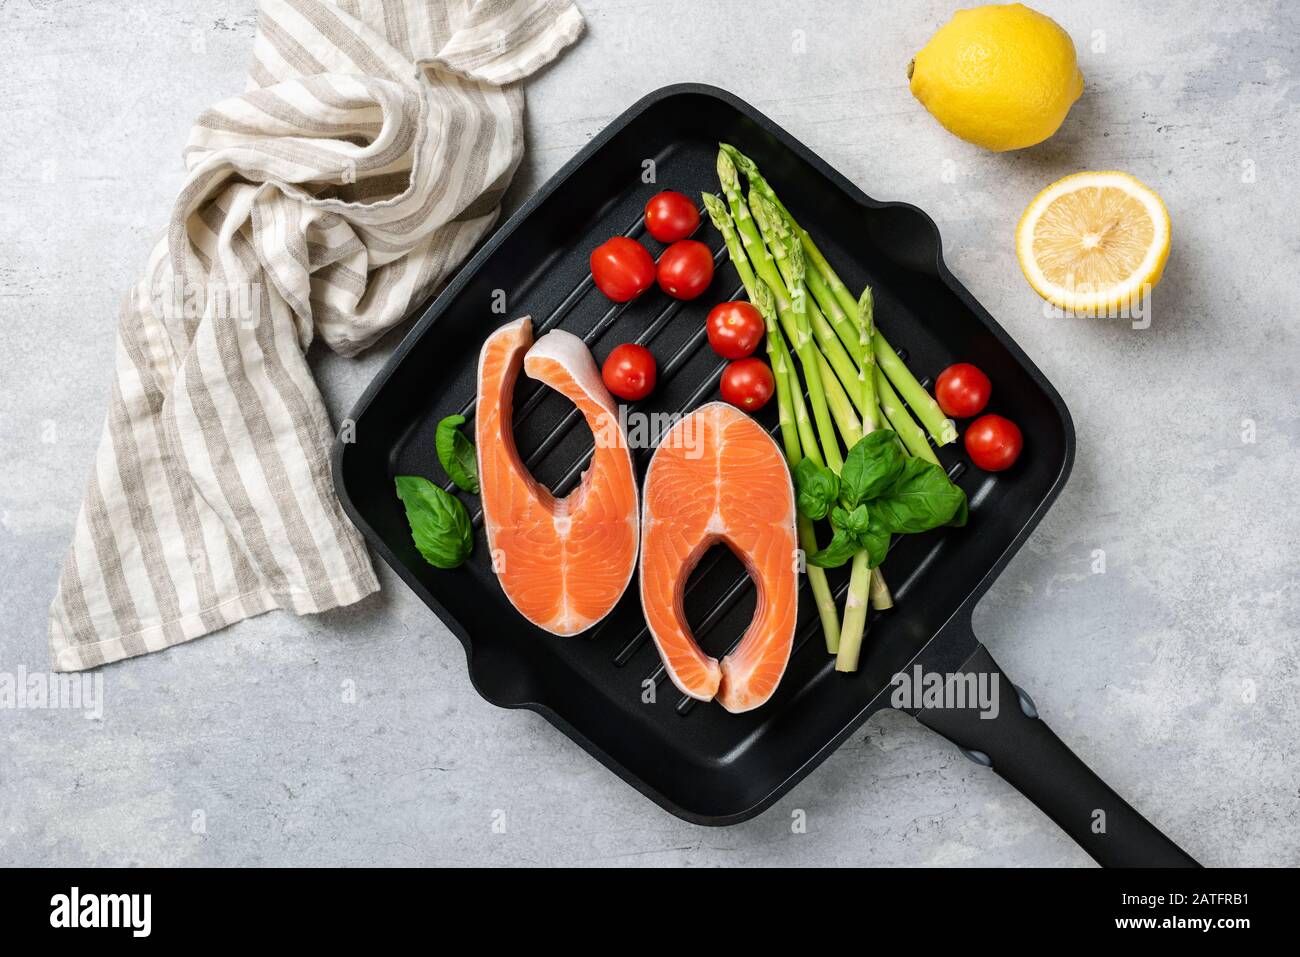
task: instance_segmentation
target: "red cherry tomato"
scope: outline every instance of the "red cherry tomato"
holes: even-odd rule
[[[710,285],[713,275],[713,254],[707,245],[695,240],[680,240],[669,246],[660,257],[657,269],[658,283],[665,292],[677,299],[688,300],[696,298]]]
[[[968,418],[976,415],[984,409],[991,395],[991,382],[985,373],[971,363],[957,363],[946,368],[937,378],[935,392],[937,402],[946,415],[958,418]]]
[[[644,217],[647,230],[657,240],[666,244],[672,243],[685,238],[693,233],[700,223],[700,214],[695,204],[687,196],[675,191],[665,190],[652,197],[646,204]]]
[[[640,243],[622,236],[612,238],[596,248],[590,256],[590,269],[596,285],[607,297],[616,302],[625,302],[635,298],[648,289],[655,279],[655,263],[647,250]]]
[[[1021,431],[1013,422],[999,415],[989,414],[980,417],[969,425],[965,433],[965,446],[974,464],[985,471],[994,472],[1005,470],[1015,463],[1023,448],[1023,439]]]
[[[655,387],[657,376],[657,366],[652,353],[641,345],[626,343],[615,347],[604,362],[602,369],[602,378],[608,389],[615,395],[626,400],[635,401],[645,398]]]
[[[751,355],[759,344],[765,331],[765,323],[759,311],[750,303],[741,301],[719,303],[709,312],[706,322],[708,340],[714,351],[721,357],[735,360]]]
[[[774,376],[768,365],[760,359],[750,357],[731,362],[724,371],[721,380],[721,395],[725,401],[748,412],[758,411],[770,400],[775,390]]]

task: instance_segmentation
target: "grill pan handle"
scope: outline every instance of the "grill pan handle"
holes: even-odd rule
[[[1129,805],[1061,741],[1038,715],[1032,700],[1009,680],[983,645],[978,643],[974,652],[958,670],[969,689],[972,675],[979,681],[998,681],[997,717],[984,719],[976,702],[970,707],[922,707],[914,713],[919,721],[960,747],[968,758],[991,768],[1034,803],[1103,867],[1200,867],[1198,863]]]

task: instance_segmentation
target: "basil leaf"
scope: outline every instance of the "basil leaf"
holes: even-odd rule
[[[868,553],[869,567],[874,568],[880,565],[884,560],[887,554],[891,538],[891,534],[876,515],[872,514],[868,527],[865,533],[860,536],[860,544]]]
[[[841,566],[863,548],[863,540],[870,528],[870,517],[866,505],[860,505],[851,511],[838,506],[831,510],[830,517],[833,533],[832,541],[826,547],[806,558],[809,564],[827,568],[833,568]]]
[[[860,547],[850,534],[840,529],[836,529],[830,543],[825,547],[806,558],[808,564],[824,568],[834,568],[842,566],[847,562],[859,551]]]
[[[454,568],[462,564],[471,552],[473,545],[473,531],[468,513],[461,501],[426,479],[418,476],[399,476],[395,479],[397,494],[403,503],[416,547],[427,562],[436,567],[446,569]]]
[[[796,501],[799,512],[812,519],[817,520],[824,518],[838,497],[840,484],[839,479],[831,469],[819,465],[810,459],[805,458],[800,461],[793,471],[793,476],[797,494]]]
[[[967,505],[965,493],[949,481],[943,469],[936,464],[917,458],[907,458],[901,472],[886,493],[872,502],[872,513],[878,520],[881,527],[893,533],[907,534],[923,532],[951,522],[960,524],[965,522]]]
[[[845,504],[851,507],[875,498],[885,492],[897,478],[903,469],[906,457],[894,432],[887,429],[877,429],[866,434],[849,451],[840,474],[840,495]]]
[[[455,484],[465,491],[476,494],[480,491],[477,471],[475,446],[458,428],[467,421],[459,414],[445,417],[438,424],[435,435],[435,447],[441,465]]]
[[[843,530],[856,539],[868,530],[870,516],[866,505],[860,505],[850,511],[838,506],[832,510],[832,527]]]

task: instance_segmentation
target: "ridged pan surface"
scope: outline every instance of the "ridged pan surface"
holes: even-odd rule
[[[540,712],[612,771],[669,811],[699,824],[733,824],[761,812],[808,773],[873,712],[888,705],[889,680],[896,672],[970,629],[943,627],[962,620],[1042,515],[1066,479],[1073,454],[1073,427],[1057,392],[945,267],[934,222],[912,205],[873,201],[755,109],[717,88],[688,84],[664,88],[644,98],[592,141],[487,242],[427,310],[356,405],[352,441],[335,446],[334,467],[339,498],[372,547],[462,640],[475,689],[494,704]],[[392,479],[415,473],[446,484],[433,447],[434,426],[452,412],[472,416],[479,348],[493,328],[531,314],[537,334],[559,327],[585,339],[599,362],[620,342],[639,341],[656,354],[661,376],[656,392],[629,411],[654,414],[688,411],[716,398],[723,364],[704,340],[704,319],[712,304],[741,294],[720,237],[707,222],[696,235],[717,253],[713,287],[694,302],[680,303],[654,289],[628,305],[614,305],[593,287],[587,267],[590,249],[615,234],[637,237],[657,256],[661,247],[642,230],[641,213],[647,198],[666,187],[691,195],[718,190],[714,163],[719,140],[733,143],[755,160],[800,223],[811,232],[850,288],[873,285],[879,325],[924,383],[953,361],[974,361],[996,383],[992,410],[1015,419],[1025,433],[1026,451],[1015,468],[996,477],[965,466],[955,444],[937,454],[972,500],[968,526],[903,538],[883,566],[897,601],[894,610],[872,615],[859,673],[837,674],[826,652],[812,601],[803,584],[794,649],[784,679],[770,703],[741,715],[686,698],[668,681],[645,627],[635,581],[609,618],[584,635],[560,639],[534,628],[512,609],[493,574],[476,497],[462,495],[475,523],[476,548],[469,562],[452,572],[431,568],[416,553]],[[592,436],[568,400],[522,377],[515,393],[515,432],[521,457],[536,477],[559,496],[573,490],[591,454]],[[706,554],[687,586],[686,614],[704,651],[719,658],[735,645],[752,617],[755,591],[739,562],[721,545]],[[653,450],[641,447],[633,455],[640,480]],[[830,576],[841,605],[847,577],[841,569]],[[757,418],[775,432],[774,403]]]

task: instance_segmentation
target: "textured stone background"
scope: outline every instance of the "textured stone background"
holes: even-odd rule
[[[594,134],[644,92],[673,81],[699,80],[730,88],[773,117],[874,196],[914,201],[939,221],[950,266],[1061,389],[1080,437],[1077,464],[1061,499],[976,612],[976,630],[1063,737],[1115,787],[1206,864],[1300,864],[1297,549],[1300,543],[1296,314],[1300,8],[1290,3],[1038,3],[1075,37],[1088,87],[1058,136],[1017,155],[987,155],[948,136],[907,93],[903,67],[955,3],[817,3],[585,0],[590,34],[529,90],[529,152],[508,206],[513,209]],[[536,715],[492,709],[470,689],[458,642],[383,568],[384,593],[344,612],[304,620],[276,612],[182,647],[104,669],[106,716],[96,723],[71,712],[0,709],[0,864],[930,864],[1087,865],[1087,858],[1013,790],[902,715],[882,714],[769,813],[737,828],[710,831],[674,820],[621,783]],[[0,671],[46,669],[46,614],[106,408],[118,295],[134,280],[183,174],[179,156],[190,121],[209,102],[239,90],[256,20],[253,0],[159,1],[134,14],[107,0],[0,0],[0,370]],[[1015,264],[1010,234],[1029,197],[1058,176],[1085,168],[1128,170],[1159,189],[1171,209],[1176,243],[1148,331],[1108,322],[1046,319]],[[400,335],[357,361],[316,356],[323,388],[336,417],[349,407]],[[791,834],[792,810],[807,811],[807,834]],[[1092,573],[1093,550],[1105,549],[1106,573]],[[494,810],[506,810],[506,833],[491,830]],[[356,704],[341,701],[345,681],[355,682]]]

